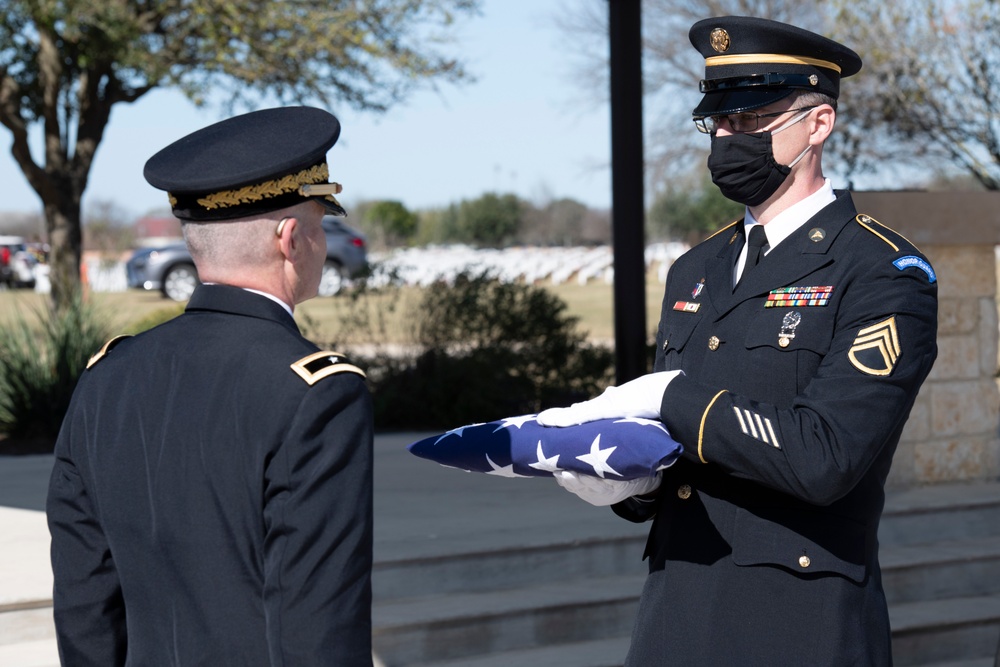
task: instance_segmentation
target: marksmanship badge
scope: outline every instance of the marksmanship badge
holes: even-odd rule
[[[800,313],[796,311],[791,311],[786,314],[783,319],[781,332],[779,334],[779,346],[785,348],[789,346],[791,339],[795,338],[795,330],[800,323],[802,318]]]

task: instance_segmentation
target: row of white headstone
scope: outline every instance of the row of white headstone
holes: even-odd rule
[[[545,282],[560,284],[573,280],[582,285],[594,280],[613,283],[614,277],[612,248],[608,246],[584,247],[513,247],[500,250],[492,249],[478,249],[462,245],[450,245],[402,249],[372,258],[380,268],[376,273],[376,280],[386,281],[386,276],[394,273],[405,285],[427,286],[439,281],[450,282],[462,272],[477,274],[487,272],[503,281]],[[670,266],[688,247],[683,243],[658,243],[646,246],[644,259],[647,269],[656,269],[659,281],[663,284]]]
[[[392,274],[405,285],[426,286],[439,281],[450,282],[462,272],[477,274],[485,271],[503,281],[522,281],[533,284],[541,282],[560,284],[573,280],[582,285],[592,281],[601,281],[610,284],[614,281],[613,254],[611,246],[579,247],[513,247],[502,249],[479,249],[463,245],[450,245],[400,249],[382,254],[372,253],[369,259],[377,269],[371,278],[376,284],[388,282]],[[124,263],[89,260],[87,273],[90,289],[96,292],[119,292],[127,289]],[[664,283],[667,271],[674,260],[688,248],[684,243],[656,243],[645,247],[645,263],[648,270],[656,269],[659,282]]]

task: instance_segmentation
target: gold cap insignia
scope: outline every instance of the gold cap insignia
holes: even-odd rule
[[[809,83],[813,86],[814,86],[818,85],[819,81],[819,79],[817,75],[813,74],[809,76]]]
[[[710,34],[710,44],[715,51],[719,53],[724,53],[728,51],[731,45],[731,40],[729,34],[725,29],[719,28],[715,28]]]
[[[859,331],[853,344],[848,353],[849,360],[854,367],[865,374],[877,376],[886,376],[890,374],[901,353],[901,348],[894,316],[883,321]]]

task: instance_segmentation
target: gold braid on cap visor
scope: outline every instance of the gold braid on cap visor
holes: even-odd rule
[[[715,56],[706,58],[705,64],[709,67],[714,66],[749,64],[781,64],[806,65],[830,69],[838,73],[842,71],[840,66],[833,62],[801,56],[789,56],[778,54],[734,54],[736,55]]]
[[[288,194],[296,191],[305,196],[313,196],[321,194],[338,194],[341,190],[340,184],[326,182],[329,176],[328,165],[323,163],[297,173],[288,175],[281,178],[233,190],[221,191],[196,200],[198,204],[207,210],[230,207]],[[173,195],[168,193],[172,204],[176,201]],[[317,185],[321,187],[309,188]]]

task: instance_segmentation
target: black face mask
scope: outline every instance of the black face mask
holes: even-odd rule
[[[712,179],[726,198],[748,206],[756,206],[764,202],[776,192],[790,172],[792,167],[778,164],[773,155],[771,132],[747,134],[741,133],[719,137],[713,134],[711,138],[711,149],[708,164]]]
[[[757,206],[772,196],[785,180],[792,168],[810,150],[809,144],[788,166],[780,165],[775,161],[772,144],[772,136],[797,123],[808,115],[808,109],[772,132],[740,133],[718,137],[714,132],[711,136],[711,148],[708,165],[713,181],[720,189],[723,195],[729,199],[748,206]]]

